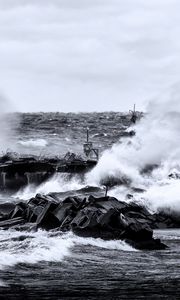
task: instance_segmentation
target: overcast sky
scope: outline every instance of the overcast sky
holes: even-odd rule
[[[0,93],[12,102],[15,110],[28,111],[96,111],[115,110],[120,111],[127,110],[136,102],[139,109],[143,109],[147,101],[179,81],[180,73],[180,0],[175,0],[0,0]]]

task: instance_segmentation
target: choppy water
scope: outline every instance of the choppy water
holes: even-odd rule
[[[87,239],[76,237],[70,234],[62,235],[54,235],[50,233],[40,232],[32,234],[28,233],[19,233],[15,232],[1,233],[1,244],[0,248],[1,262],[1,269],[0,273],[1,281],[1,300],[4,293],[8,299],[17,299],[25,297],[32,299],[66,299],[70,298],[75,299],[83,298],[92,299],[140,299],[144,298],[149,299],[179,299],[180,285],[179,268],[180,230],[167,231],[159,231],[155,233],[156,236],[162,238],[170,248],[165,251],[156,251],[148,252],[136,251],[124,243],[119,241],[113,241],[107,242],[100,240],[87,238]],[[20,241],[17,239],[21,237]]]
[[[90,130],[90,138],[92,138],[95,144],[102,150],[108,146],[110,146],[120,138],[123,131],[130,123],[130,119],[120,113],[110,112],[112,113],[83,113],[79,114],[69,113],[68,114],[62,113],[19,114],[17,114],[13,117],[9,116],[12,121],[15,129],[14,140],[14,144],[12,148],[14,148],[24,153],[28,153],[30,152],[39,155],[39,154],[60,155],[65,154],[68,150],[82,152],[82,145],[86,139],[86,132],[87,126]]]
[[[99,239],[81,238],[75,236],[70,233],[66,234],[39,231],[35,233],[0,230],[0,299],[115,299],[179,299],[180,287],[180,230],[172,230],[156,231],[155,236],[161,238],[170,248],[164,251],[137,251],[122,241],[103,241]],[[120,140],[118,147],[123,147],[122,133],[129,124],[129,119],[118,113],[86,114],[45,114],[17,114],[13,120],[14,124],[11,138],[13,142],[11,148],[22,153],[31,153],[39,155],[62,155],[67,151],[82,151],[81,146],[86,138],[86,128],[89,127],[92,139],[102,152]],[[126,164],[127,174],[135,177],[131,187],[118,187],[108,193],[125,200],[125,194],[131,191],[132,186],[143,187],[148,190],[143,197],[135,194],[137,201],[146,202],[151,209],[155,209],[156,195],[167,204],[167,189],[171,190],[171,186],[175,187],[177,192],[178,181],[173,180],[169,181],[164,177],[154,174],[152,178],[140,177],[136,172],[134,163],[134,169],[130,171]],[[100,173],[101,161],[99,167],[83,181],[76,177],[68,181],[65,175],[59,175],[37,188],[30,186],[19,192],[13,197],[1,196],[0,201],[16,201],[16,196],[25,201],[37,192],[46,193],[56,191],[62,192],[79,189],[93,180],[98,185],[98,176],[104,176],[104,171]],[[112,157],[108,156],[110,162],[105,171],[117,176]],[[177,199],[171,194],[174,206]],[[132,166],[134,162],[128,152]],[[166,196],[163,191],[159,192],[166,187]],[[124,159],[124,150],[120,153]]]

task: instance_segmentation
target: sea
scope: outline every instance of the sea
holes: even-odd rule
[[[11,195],[0,192],[0,203],[9,202],[27,201],[38,193],[47,194],[51,192],[61,192],[72,193],[86,186],[92,187],[102,187],[104,179],[111,178],[122,179],[120,184],[109,190],[108,194],[122,201],[133,201],[143,204],[152,212],[160,210],[168,210],[176,213],[180,213],[179,148],[177,138],[179,131],[179,116],[166,115],[154,113],[147,115],[143,115],[136,125],[132,125],[129,114],[117,112],[91,113],[60,113],[18,113],[10,114],[3,119],[1,129],[5,134],[0,134],[1,148],[2,154],[11,151],[26,155],[32,154],[41,157],[62,157],[68,152],[73,152],[79,155],[83,155],[83,144],[86,140],[87,127],[89,131],[89,139],[100,152],[98,165],[83,177],[76,175],[70,177],[65,174],[57,174],[39,186],[30,185]],[[154,236],[161,239],[168,247],[165,251],[139,251],[122,241],[105,241],[101,239],[76,237],[73,233],[49,232],[41,230],[35,232],[17,231],[13,229],[5,230],[0,229],[0,299],[93,299],[180,299],[180,229],[154,230]],[[156,166],[151,172],[144,172],[145,168],[150,165]],[[128,132],[134,130],[137,135],[129,137]]]

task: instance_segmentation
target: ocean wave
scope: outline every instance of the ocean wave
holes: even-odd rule
[[[0,231],[0,238],[1,242],[0,249],[0,265],[1,269],[9,266],[13,266],[20,263],[33,264],[43,261],[61,261],[65,256],[69,254],[69,249],[73,246],[73,242],[71,239],[65,238],[61,236],[57,236],[53,237],[47,232],[39,231],[35,233],[20,233],[15,231],[11,231],[5,232]]]
[[[180,186],[179,180],[168,180],[164,181],[157,182],[153,185],[148,188],[142,195],[140,194],[136,194],[135,197],[137,201],[141,204],[154,212],[165,210],[169,210],[173,213],[174,212],[180,213],[180,205],[179,188],[179,184]]]
[[[0,279],[0,287],[8,287],[8,284],[4,281]]]
[[[120,240],[115,240],[105,241],[99,238],[95,239],[96,238],[88,238],[74,237],[74,243],[77,244],[84,245],[88,246],[88,245],[96,247],[101,248],[112,250],[129,251],[138,251],[129,245],[125,242]]]
[[[82,238],[75,235],[71,233],[65,234],[58,232],[47,232],[40,230],[36,233],[32,233],[24,232],[24,233],[11,230],[7,232],[0,230],[0,268],[3,269],[9,267],[14,266],[21,263],[28,264],[35,264],[39,262],[61,262],[65,257],[69,256],[73,256],[73,248],[76,246],[91,246],[110,250],[129,251],[137,251],[125,242],[119,240],[115,241],[104,241],[100,239],[90,238]]]

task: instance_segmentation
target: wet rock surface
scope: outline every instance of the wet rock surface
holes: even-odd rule
[[[92,195],[83,197],[83,194],[78,196],[70,196],[62,199],[62,193],[53,193],[48,195],[44,195],[38,194],[27,202],[20,202],[13,206],[11,204],[1,205],[0,228],[6,229],[11,228],[19,230],[25,229],[34,230],[41,228],[45,230],[59,230],[63,232],[73,231],[77,235],[84,237],[88,237],[101,238],[105,240],[123,240],[138,249],[145,250],[165,249],[167,247],[158,239],[153,239],[153,229],[158,228],[171,228],[180,227],[180,223],[178,217],[171,216],[166,213],[150,214],[147,209],[134,203],[127,203],[120,201],[112,197],[96,197]]]
[[[29,184],[33,184],[38,185],[45,181],[51,177],[56,173],[82,173],[91,169],[96,165],[96,161],[92,160],[88,160],[84,159],[77,155],[73,153],[67,153],[64,158],[54,157],[50,158],[46,157],[28,156],[22,156],[16,153],[8,153],[0,157],[0,191],[10,192],[11,191],[17,191],[21,188]]]

